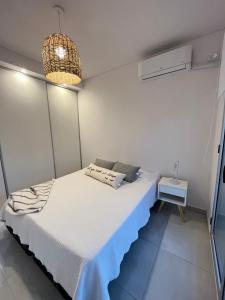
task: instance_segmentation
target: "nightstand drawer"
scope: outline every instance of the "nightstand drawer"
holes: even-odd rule
[[[175,195],[181,197],[185,197],[186,195],[186,190],[181,189],[173,187],[163,185],[159,185],[159,192],[167,193],[168,194]]]

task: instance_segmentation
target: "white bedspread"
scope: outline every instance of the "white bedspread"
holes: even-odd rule
[[[29,248],[53,276],[54,280],[62,285],[71,297],[75,300],[109,300],[108,283],[119,275],[120,265],[124,255],[129,249],[132,242],[137,239],[139,229],[147,223],[149,216],[149,210],[153,205],[155,201],[157,174],[144,173],[135,183],[126,183],[117,190],[85,175],[85,169],[60,178],[55,181],[46,206],[40,213],[18,216],[13,213],[10,208],[6,206],[5,215],[6,224],[12,228],[15,234],[19,235],[22,243],[29,245]]]

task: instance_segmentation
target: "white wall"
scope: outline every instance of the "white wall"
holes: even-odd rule
[[[169,175],[175,160],[179,159],[181,164],[180,169],[180,177],[187,179],[190,184],[188,204],[203,209],[208,209],[209,201],[210,165],[212,151],[212,133],[214,129],[214,123],[216,107],[216,94],[218,75],[218,68],[194,71],[181,72],[154,80],[140,82],[137,77],[137,62],[112,71],[86,81],[84,90],[79,93],[79,103],[82,157],[84,167],[97,157],[113,160],[119,160],[141,166],[146,169],[152,171],[158,170],[161,174]],[[203,57],[208,57],[211,53],[212,47],[202,47],[202,43],[207,45],[213,36],[208,36],[192,42],[195,49],[204,49]],[[212,48],[220,50],[222,35],[220,32],[215,39],[216,46]],[[199,53],[195,53],[199,58]]]
[[[212,157],[211,171],[210,192],[210,203],[209,212],[208,216],[211,217],[213,212],[214,200],[215,195],[216,181],[218,172],[218,168],[219,156],[217,150],[217,148],[220,143],[223,125],[224,110],[225,94],[225,36],[224,38],[222,52],[222,58],[220,70],[219,75],[218,99],[217,108],[217,113],[215,125],[214,142]]]
[[[222,51],[221,57],[222,57],[221,65],[220,69],[219,80],[218,97],[222,97],[221,96],[225,90],[225,35],[224,37]]]
[[[6,193],[4,179],[3,175],[2,166],[1,159],[0,162],[0,209],[1,207],[4,202],[6,198]]]
[[[34,60],[26,57],[8,49],[4,47],[0,46],[0,61],[4,61],[3,62],[8,64],[13,65],[20,68],[24,68],[30,71],[37,73],[42,73],[42,67],[41,63]]]

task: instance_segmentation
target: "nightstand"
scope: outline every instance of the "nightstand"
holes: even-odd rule
[[[175,180],[171,178],[166,177],[162,177],[159,182],[158,185],[158,199],[161,200],[161,203],[158,211],[160,211],[162,208],[165,202],[168,202],[177,205],[179,210],[180,216],[182,221],[184,221],[184,214],[183,207],[186,207],[187,195],[188,182],[183,180]]]

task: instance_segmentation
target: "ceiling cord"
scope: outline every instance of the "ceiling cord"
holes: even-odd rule
[[[61,13],[60,9],[57,9],[58,15],[58,20],[59,32],[61,33],[62,32],[61,29]]]

